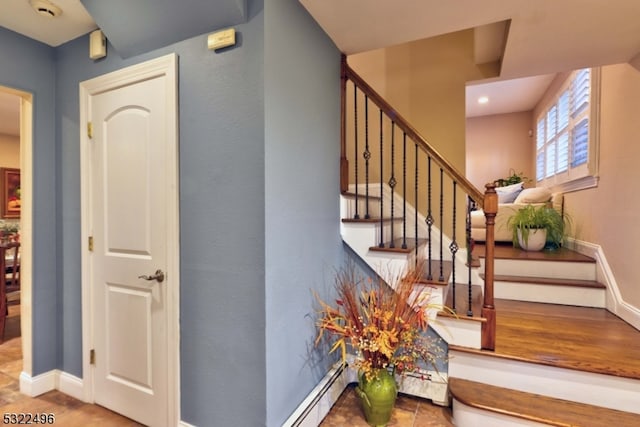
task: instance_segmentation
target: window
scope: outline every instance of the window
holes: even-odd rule
[[[598,119],[599,89],[599,69],[581,69],[570,73],[547,105],[538,115],[536,129],[536,180],[539,185],[556,188],[564,192],[597,186]]]

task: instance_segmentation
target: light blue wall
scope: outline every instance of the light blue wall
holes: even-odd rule
[[[313,349],[315,335],[312,288],[331,286],[333,268],[341,263],[343,254],[339,225],[340,60],[340,52],[298,2],[287,0],[269,0],[265,8],[265,196],[266,272],[267,426],[280,426],[295,408],[327,372],[328,358]]]
[[[312,297],[310,289],[315,287],[325,292],[332,270],[343,254],[338,227],[339,53],[296,0],[270,0],[264,11],[262,0],[250,1],[248,23],[236,26],[238,46],[216,53],[206,49],[206,34],[143,55],[122,59],[109,45],[107,58],[96,61],[88,59],[88,37],[82,37],[54,49],[0,28],[0,55],[13,60],[0,62],[0,83],[35,93],[34,156],[35,176],[34,187],[34,375],[57,369],[82,378],[80,231],[79,82],[171,52],[179,56],[181,268],[181,419],[195,425],[279,426],[326,372],[328,359],[313,349]]]
[[[63,300],[62,317],[64,341],[61,364],[64,371],[82,377],[80,290],[80,228],[78,86],[80,82],[122,67],[174,52],[179,56],[181,271],[181,392],[182,420],[197,425],[259,425],[264,423],[265,409],[264,200],[263,16],[260,4],[254,4],[250,22],[236,27],[240,43],[235,48],[217,53],[206,49],[206,34],[149,53],[124,60],[109,46],[107,58],[94,62],[88,59],[88,37],[82,37],[57,49],[57,119],[60,124],[60,181],[65,188],[61,195],[60,212],[64,229],[62,271]]]
[[[56,198],[60,188],[56,184],[56,166],[57,152],[56,147],[55,98],[55,79],[54,50],[47,46],[19,35],[0,27],[0,84],[32,93],[34,98],[33,151],[33,166],[34,170],[33,185],[33,230],[34,234],[33,263],[38,267],[33,270],[32,294],[33,302],[33,362],[34,374],[58,368],[60,344],[60,328],[58,312],[60,299],[60,284],[58,280],[56,264],[58,253],[59,224],[56,213]]]

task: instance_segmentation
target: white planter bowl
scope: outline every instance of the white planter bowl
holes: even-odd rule
[[[539,251],[543,249],[546,243],[547,231],[546,229],[533,229],[529,230],[528,239],[526,245],[521,234],[521,230],[518,229],[517,232],[518,238],[518,242],[521,248],[527,251]]]

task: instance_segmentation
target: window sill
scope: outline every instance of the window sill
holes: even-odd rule
[[[598,187],[599,176],[586,176],[581,178],[570,181],[557,185],[552,188],[552,191],[557,192],[567,193]]]

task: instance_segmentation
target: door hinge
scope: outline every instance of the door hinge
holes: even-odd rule
[[[93,137],[93,131],[92,122],[87,122],[87,134],[90,139]]]
[[[88,239],[88,250],[91,252],[93,252],[94,248],[94,241],[93,236],[89,236]]]
[[[91,349],[90,352],[90,363],[91,365],[95,365],[95,349]]]

